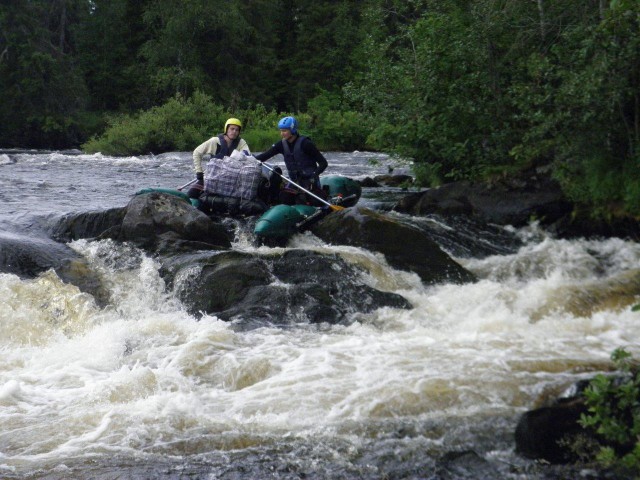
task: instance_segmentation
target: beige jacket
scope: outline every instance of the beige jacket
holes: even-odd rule
[[[215,155],[216,152],[220,143],[218,136],[214,136],[197,147],[193,152],[193,162],[196,174],[203,171],[202,164],[202,159],[205,154]],[[247,142],[241,137],[236,150],[241,152],[246,150],[246,151],[250,152]]]

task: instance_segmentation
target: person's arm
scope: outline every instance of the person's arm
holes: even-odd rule
[[[251,153],[250,149],[246,141],[242,138],[241,138],[237,147],[236,150],[245,153],[246,155],[250,155]]]
[[[203,175],[202,160],[203,155],[209,153],[215,152],[219,143],[218,136],[211,138],[200,145],[193,151],[193,162],[196,175],[199,179],[198,173],[199,174]]]
[[[328,167],[328,163],[326,159],[309,138],[305,138],[305,141],[302,145],[302,150],[308,155],[313,158],[317,165],[316,171],[313,173],[318,176]]]
[[[255,155],[255,158],[262,162],[269,159],[278,154],[283,154],[282,142],[278,142],[274,144],[265,152]]]

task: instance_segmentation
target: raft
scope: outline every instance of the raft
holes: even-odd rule
[[[185,193],[181,191],[176,189],[162,188],[155,188],[151,187],[149,188],[141,189],[134,194],[137,195],[155,192],[166,193],[175,196],[184,200],[192,205],[197,208],[200,203],[198,199],[191,198]]]
[[[284,205],[280,204],[271,208],[259,218],[254,228],[254,234],[260,239],[286,239],[296,233],[302,232],[333,211],[329,206],[316,207],[307,205]],[[350,207],[356,205],[360,198],[362,190],[359,183],[347,177],[336,175],[329,175],[320,179],[322,187],[328,194],[330,203],[344,207]]]
[[[280,204],[272,207],[259,218],[254,228],[254,234],[261,239],[269,239],[280,240],[287,239],[294,234],[305,230],[328,214],[333,210],[328,206],[317,207],[308,205],[288,205]],[[357,204],[360,198],[362,190],[359,183],[347,177],[336,175],[328,175],[320,179],[322,187],[328,194],[329,203],[343,207],[351,207]],[[146,188],[136,192],[136,195],[154,192],[161,192],[176,196],[190,203],[197,208],[201,201],[191,198],[185,193],[179,190],[166,188]]]

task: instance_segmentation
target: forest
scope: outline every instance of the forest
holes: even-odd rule
[[[244,134],[255,152],[266,148],[279,137],[274,125],[282,114],[298,115],[303,133],[310,134],[322,150],[375,150],[413,161],[415,176],[420,185],[431,186],[462,179],[487,179],[546,164],[569,197],[597,217],[640,217],[640,2],[634,0],[286,0],[8,0],[0,4],[0,148],[78,149],[120,155],[178,150],[187,152],[222,129],[226,116],[238,116],[245,124]]]

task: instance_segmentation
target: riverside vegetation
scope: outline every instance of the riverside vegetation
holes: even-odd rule
[[[584,392],[588,413],[582,415],[580,422],[583,427],[595,430],[602,440],[602,443],[573,446],[577,451],[588,458],[593,457],[603,466],[614,470],[629,478],[640,478],[640,369],[630,353],[620,348],[613,352],[611,357],[619,374],[617,377],[599,375],[594,378]],[[633,310],[639,310],[637,305]]]
[[[418,185],[435,185],[454,180],[495,178],[533,165],[550,164],[568,197],[584,210],[600,218],[640,217],[640,4],[634,0],[499,2],[492,0],[368,0],[358,2],[320,0],[251,2],[144,0],[39,0],[11,2],[0,7],[0,145],[4,147],[57,148],[80,147],[115,154],[148,154],[173,149],[188,150],[219,131],[228,113],[246,120],[246,137],[254,150],[265,149],[276,136],[272,129],[277,117],[289,112],[299,116],[304,133],[312,135],[321,149],[386,151],[413,160]]]

